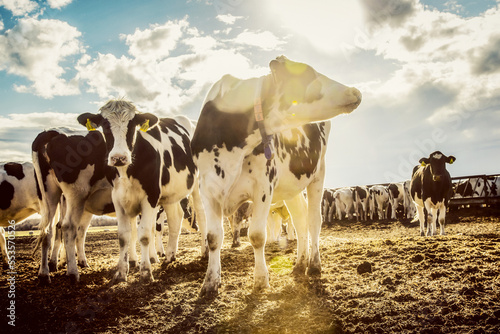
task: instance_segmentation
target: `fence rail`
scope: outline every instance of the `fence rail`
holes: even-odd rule
[[[452,181],[454,185],[454,194],[450,201],[450,206],[454,207],[464,205],[500,205],[500,174],[487,175],[483,174],[479,175],[473,175],[469,176],[453,177]]]

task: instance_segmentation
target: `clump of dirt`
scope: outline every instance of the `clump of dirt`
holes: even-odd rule
[[[39,288],[37,279],[38,261],[31,257],[31,238],[16,238],[15,310],[16,328],[8,326],[6,312],[10,287],[7,272],[2,270],[0,292],[0,333],[117,333],[140,332],[177,333],[380,333],[384,332],[425,333],[500,333],[500,217],[498,210],[458,210],[447,215],[446,236],[420,237],[418,225],[406,221],[351,222],[345,221],[323,226],[320,245],[322,265],[322,277],[295,276],[290,272],[296,259],[296,242],[281,241],[266,246],[266,260],[269,266],[270,288],[258,293],[253,291],[254,251],[245,236],[240,247],[231,249],[232,239],[227,231],[221,257],[223,281],[218,296],[212,299],[199,298],[199,290],[204,279],[207,263],[201,259],[199,251],[199,236],[195,234],[181,235],[177,260],[169,264],[154,264],[155,282],[140,284],[138,269],[132,268],[127,283],[110,285],[118,258],[118,244],[116,232],[90,233],[86,245],[90,267],[81,269],[81,282],[71,286],[63,268],[52,274],[52,285]]]

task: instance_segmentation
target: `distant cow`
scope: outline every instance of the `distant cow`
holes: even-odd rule
[[[439,220],[440,228],[440,234],[444,236],[445,217],[449,200],[452,192],[452,184],[449,172],[446,169],[446,163],[452,164],[456,159],[453,155],[448,157],[439,151],[431,153],[429,157],[420,159],[421,165],[414,168],[410,186],[410,194],[417,208],[418,216],[420,223],[420,235],[436,235],[436,224]],[[428,223],[428,214],[432,214],[432,221]],[[424,226],[427,226],[427,231],[424,231]]]
[[[370,207],[371,219],[374,219],[376,211],[378,214],[378,219],[387,219],[387,212],[389,201],[389,194],[386,186],[379,185],[375,185],[369,188],[370,196],[370,203],[371,201]]]
[[[323,222],[327,223],[331,223],[333,220],[335,216],[336,211],[334,195],[335,190],[333,189],[327,189],[325,188],[323,193],[322,202],[322,208]]]
[[[321,226],[321,201],[325,171],[325,153],[331,123],[324,121],[340,114],[349,113],[361,103],[361,94],[357,89],[344,86],[319,73],[306,64],[291,61],[282,56],[270,62],[271,73],[262,77],[242,80],[227,75],[213,85],[204,101],[192,143],[193,153],[200,171],[200,188],[204,201],[208,224],[209,262],[200,295],[217,294],[221,279],[220,253],[223,237],[223,216],[230,216],[243,202],[252,201],[254,206],[249,232],[249,238],[254,250],[255,259],[254,286],[257,290],[269,286],[269,277],[264,254],[266,221],[272,203],[284,200],[291,214],[298,236],[298,253],[294,273],[301,274],[317,275],[321,272],[319,249],[319,234]],[[300,193],[307,188],[307,199]],[[312,248],[309,252],[309,239]]]
[[[0,163],[0,232],[2,232],[4,227],[8,227],[13,224],[18,224],[28,217],[40,211],[40,205],[38,197],[34,169],[32,163],[28,162],[19,163],[15,162],[8,162],[6,163]],[[8,258],[4,233],[0,233],[0,249],[3,259],[7,264]]]
[[[353,198],[356,214],[357,220],[362,221],[366,221],[368,216],[370,196],[368,189],[364,186],[354,186],[353,189]]]
[[[341,188],[336,190],[333,195],[335,200],[335,204],[337,216],[338,219],[341,220],[345,217],[349,219],[353,219],[353,211],[352,213],[354,207],[353,192],[351,188],[345,187],[347,188]]]
[[[205,239],[204,234],[205,218],[198,190],[197,168],[193,161],[190,145],[190,133],[176,120],[169,118],[158,119],[155,115],[148,113],[140,113],[132,103],[124,100],[111,100],[101,107],[99,114],[84,113],[78,117],[78,121],[91,130],[102,126],[105,139],[107,161],[110,171],[107,176],[112,185],[112,197],[117,216],[120,251],[117,271],[114,277],[114,282],[126,281],[129,269],[128,258],[128,248],[131,241],[131,225],[135,223],[134,218],[140,213],[142,214],[138,231],[138,238],[141,244],[141,263],[140,270],[141,280],[153,281],[148,245],[152,242],[150,233],[159,204],[163,207],[166,213],[169,227],[169,241],[167,245],[166,262],[173,261],[178,247],[177,243],[183,216],[180,201],[191,193],[198,221],[202,231],[202,244]],[[202,246],[202,256],[206,248]]]
[[[405,213],[405,205],[406,201],[405,197],[404,182],[399,182],[397,183],[390,183],[387,187],[389,194],[389,200],[391,207],[391,219],[397,219],[397,212],[398,208],[402,207]],[[405,215],[403,212],[403,216]]]

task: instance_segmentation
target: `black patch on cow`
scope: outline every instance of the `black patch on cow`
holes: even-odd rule
[[[135,140],[134,140],[137,136],[137,123],[134,122],[134,120],[131,120],[127,125],[126,142],[129,150],[132,151],[135,144]]]
[[[291,129],[292,135],[285,138],[281,133],[277,135],[280,149],[282,149],[291,156],[289,167],[290,171],[299,179],[304,175],[309,178],[317,169],[321,154],[322,148],[322,143],[326,141],[320,138],[324,137],[321,130],[325,123],[314,123],[312,124],[307,124],[299,128]],[[301,145],[306,142],[305,137],[307,137],[309,144],[308,146]],[[303,129],[305,136],[301,133],[300,129]]]
[[[134,148],[132,154],[138,163],[134,163],[127,168],[127,175],[132,177],[138,180],[147,195],[148,201],[151,207],[156,207],[160,196],[160,171],[161,161],[159,153],[141,136],[137,136]]]
[[[253,108],[243,112],[233,113],[222,112],[218,109],[213,101],[209,101],[203,106],[191,144],[192,152],[196,156],[204,150],[211,151],[217,147],[220,148],[224,147],[229,151],[236,147],[244,147],[246,144],[246,139],[249,134],[258,128],[254,119],[253,112]],[[215,154],[215,157],[219,155],[218,149]]]
[[[105,205],[103,209],[102,215],[103,213],[103,215],[113,213],[115,212],[115,209],[113,203],[109,203],[105,204]]]
[[[161,185],[163,186],[168,184],[170,181],[170,174],[168,170],[171,167],[172,163],[172,159],[170,154],[168,151],[164,151],[164,163],[162,173]]]
[[[14,186],[10,183],[7,181],[3,181],[0,185],[0,209],[4,210],[8,209],[11,205],[11,202],[14,197]]]
[[[266,197],[265,193],[262,197],[262,202],[265,202],[266,198]]]
[[[362,188],[358,186],[356,186],[355,189],[356,193],[360,200],[363,200],[367,198],[367,194],[365,190],[365,189]]]
[[[158,141],[161,141],[161,135],[159,127],[156,126],[151,128],[147,131],[147,134],[151,135],[152,137]]]
[[[106,146],[102,134],[98,131],[89,131],[86,136],[75,135],[69,136],[53,131],[48,131],[40,133],[33,143],[32,148],[37,153],[45,189],[47,191],[45,183],[50,169],[53,169],[56,176],[59,182],[65,182],[71,184],[76,181],[81,171],[90,165],[94,165],[94,172],[88,184],[92,186],[98,181],[104,178],[107,167],[105,162],[106,150]],[[45,159],[44,152],[45,151],[50,160]]]
[[[7,175],[16,177],[19,180],[23,179],[25,176],[22,165],[18,163],[9,162],[4,165],[4,170],[6,171]]]
[[[156,230],[157,232],[161,232],[162,230],[162,226],[163,222],[159,222],[161,223],[156,223]]]
[[[398,186],[395,184],[392,183],[388,185],[388,189],[392,198],[398,198],[400,193],[399,192]]]

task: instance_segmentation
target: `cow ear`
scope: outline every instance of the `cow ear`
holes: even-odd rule
[[[279,80],[283,78],[283,72],[285,71],[284,64],[283,64],[276,60],[272,60],[269,64],[269,66],[271,70],[272,75],[275,81],[276,82],[281,81]]]
[[[454,161],[456,161],[456,158],[454,156],[450,156],[448,157],[446,162],[450,164],[453,164]]]
[[[86,127],[90,131],[94,131],[98,127],[101,125],[102,117],[100,114],[85,113],[78,116],[77,121],[82,125]]]
[[[145,132],[151,127],[157,124],[158,122],[158,117],[150,113],[139,113],[135,115],[134,120],[136,124],[140,126],[140,130],[144,132]]]
[[[420,165],[425,167],[430,162],[428,158],[421,158],[419,161]]]

